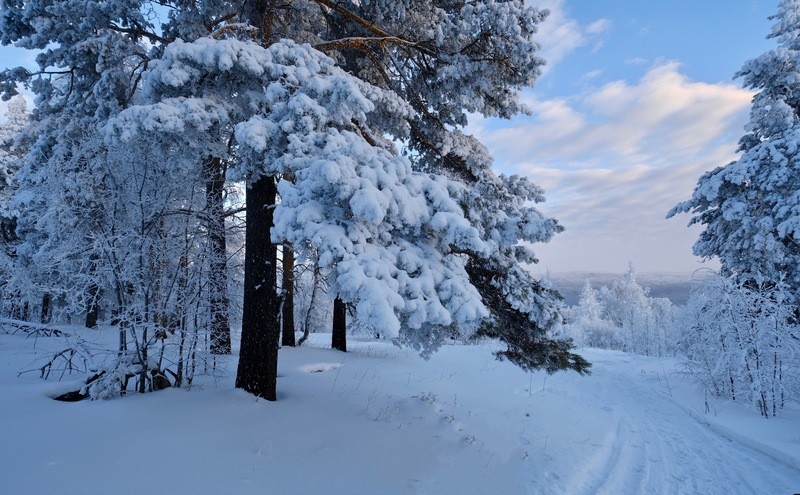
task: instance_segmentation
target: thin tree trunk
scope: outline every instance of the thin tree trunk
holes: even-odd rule
[[[29,314],[28,307],[28,303],[22,301],[22,296],[20,292],[15,292],[12,297],[11,314],[11,318],[24,321],[28,321]]]
[[[99,287],[96,283],[92,282],[88,289],[88,305],[85,322],[85,328],[95,328],[98,326],[99,312]]]
[[[225,172],[221,159],[217,157],[209,157],[205,163],[207,227],[211,254],[209,288],[209,297],[211,317],[210,327],[210,349],[213,354],[231,354],[231,336],[229,318],[229,302],[227,294],[227,252],[223,197],[225,178]]]
[[[282,323],[282,346],[295,347],[294,295],[294,255],[292,249],[287,245],[283,245],[283,276],[282,280],[283,284]]]
[[[41,308],[40,323],[45,324],[50,322],[51,316],[51,295],[45,292],[42,298]]]
[[[313,264],[312,289],[308,306],[303,323],[303,334],[296,345],[301,346],[309,337],[312,312],[315,306],[318,293],[318,289],[320,276],[320,267],[316,259]]]
[[[346,338],[346,304],[338,297],[334,300],[332,334],[332,349],[336,349],[345,352],[347,351]]]
[[[188,280],[188,259],[186,255],[182,255],[180,259],[180,272],[178,282],[179,290],[176,305],[179,311],[171,317],[175,329],[179,332],[180,338],[179,343],[177,369],[174,379],[174,383],[175,387],[180,387],[183,381],[185,361],[184,352],[186,344],[187,332],[187,312],[185,307],[186,303]],[[188,236],[184,234],[185,241],[188,245]]]
[[[270,231],[273,224],[273,210],[277,197],[277,187],[273,177],[262,177],[250,184],[246,191],[246,225],[244,290],[241,349],[236,381],[236,387],[271,401],[276,400],[278,345],[280,329],[278,322],[279,299],[276,286],[277,249],[270,237]]]

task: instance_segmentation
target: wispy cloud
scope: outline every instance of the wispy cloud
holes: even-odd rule
[[[603,18],[604,19],[599,19],[593,22],[586,27],[585,31],[590,34],[602,34],[610,30],[611,26],[611,21]]]
[[[598,19],[586,25],[582,25],[567,15],[564,6],[564,0],[537,0],[532,3],[537,7],[550,10],[550,14],[546,21],[540,26],[539,38],[542,42],[542,55],[549,63],[544,69],[548,71],[570,53],[580,47],[592,44],[596,47],[602,46],[604,35],[613,27],[608,19]]]
[[[698,233],[684,227],[688,218],[666,221],[665,214],[676,203],[689,197],[699,174],[733,159],[736,142],[742,131],[751,94],[731,84],[711,84],[688,80],[676,62],[668,62],[652,68],[636,83],[616,81],[571,98],[542,100],[529,93],[525,101],[534,114],[507,122],[492,120],[476,121],[473,129],[494,153],[499,170],[528,176],[548,190],[548,203],[542,207],[566,226],[568,232],[556,237],[551,246],[539,248],[542,263],[555,269],[622,270],[629,259],[649,271],[688,269],[695,264],[690,249]]]

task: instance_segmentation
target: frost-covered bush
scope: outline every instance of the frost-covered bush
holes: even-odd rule
[[[687,358],[687,366],[708,391],[717,396],[754,404],[764,417],[773,416],[788,402],[800,399],[800,375],[797,370],[800,365],[800,328],[794,298],[784,282],[775,283],[759,277],[738,283],[729,278],[714,277],[695,289],[681,318],[680,346]]]

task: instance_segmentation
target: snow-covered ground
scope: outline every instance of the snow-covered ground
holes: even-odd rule
[[[233,388],[235,356],[220,361],[221,374],[188,391],[172,389],[107,401],[63,403],[48,398],[64,386],[40,380],[37,373],[17,374],[34,366],[39,358],[62,345],[59,338],[26,339],[23,335],[0,335],[0,494],[234,493],[319,494],[788,494],[800,492],[800,408],[791,405],[780,418],[766,420],[738,404],[705,399],[688,377],[681,375],[678,360],[649,358],[608,351],[586,350],[585,354],[594,364],[592,376],[528,374],[492,358],[489,346],[446,346],[429,361],[384,342],[351,339],[347,354],[323,348],[330,335],[314,334],[308,347],[280,351],[279,402],[270,404]]]

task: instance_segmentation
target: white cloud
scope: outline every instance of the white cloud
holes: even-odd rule
[[[612,24],[610,20],[602,18],[604,19],[599,19],[589,24],[585,29],[587,33],[592,34],[602,34],[610,30]]]
[[[602,38],[611,28],[611,22],[606,19],[599,19],[587,25],[582,25],[567,15],[564,6],[564,0],[535,0],[532,4],[537,7],[550,10],[550,15],[540,27],[537,39],[542,44],[542,56],[549,63],[545,67],[545,71],[549,70],[559,62],[567,55],[582,46],[593,43],[596,49],[602,45]]]
[[[580,96],[540,100],[529,92],[522,98],[534,115],[515,118],[511,121],[485,121],[481,124],[486,128],[481,136],[505,166],[539,164],[577,167],[616,168],[633,163],[646,163],[652,166],[679,159],[685,160],[702,154],[722,140],[737,139],[741,131],[751,94],[731,84],[713,84],[691,81],[679,72],[678,64],[671,62],[651,69],[634,85],[621,81],[612,82]]]
[[[601,69],[597,69],[585,73],[582,77],[582,80],[586,81],[598,78],[599,77],[604,73]]]
[[[625,63],[629,65],[638,66],[642,66],[648,64],[648,60],[641,57],[632,57],[634,58],[629,58],[625,60]]]
[[[622,271],[630,259],[643,271],[688,270],[697,265],[690,249],[699,231],[685,228],[689,217],[665,220],[666,212],[678,202],[689,197],[698,178],[703,172],[732,160],[752,94],[731,84],[711,84],[688,80],[677,63],[669,62],[652,68],[636,84],[617,80],[577,97],[540,100],[528,93],[525,101],[534,114],[507,122],[491,120],[479,122],[473,129],[496,156],[498,169],[507,173],[524,173],[547,190],[548,203],[542,206],[547,213],[556,217],[568,229],[547,246],[537,248],[542,264],[555,270],[605,270]]]

